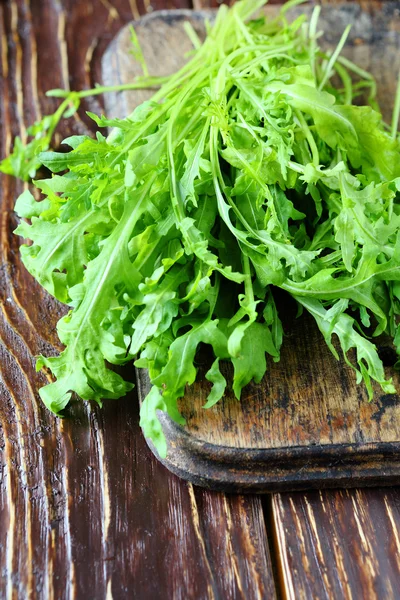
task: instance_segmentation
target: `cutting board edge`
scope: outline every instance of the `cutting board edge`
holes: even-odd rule
[[[151,440],[146,438],[146,442],[153,453],[168,470],[190,483],[216,491],[243,493],[267,493],[311,489],[332,488],[388,486],[400,483],[400,441],[386,442],[367,442],[302,446],[291,446],[268,448],[241,448],[218,445],[200,439],[175,422],[165,413],[158,411],[158,415],[167,443],[168,451],[166,459],[161,458]],[[136,377],[139,401],[141,405],[149,389],[148,376],[136,369]]]
[[[168,443],[168,454],[166,459],[160,458],[152,442],[146,438],[147,444],[153,453],[170,472],[193,484],[216,491],[243,493],[268,493],[312,489],[387,486],[400,484],[400,442],[383,442],[327,445],[319,445],[308,447],[297,446],[291,447],[257,449],[220,446],[199,440],[174,423],[168,416],[160,413],[159,417]]]

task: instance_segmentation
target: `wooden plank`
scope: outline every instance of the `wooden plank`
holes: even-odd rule
[[[400,582],[400,488],[386,489],[325,491],[274,495],[272,502],[276,532],[276,546],[280,561],[280,567],[288,600],[327,600],[333,598],[348,600],[363,598],[370,600],[394,600],[399,598]]]
[[[258,599],[275,597],[269,554],[261,504],[258,497],[236,497],[232,498],[196,489],[169,474],[148,450],[139,429],[136,411],[132,411],[132,398],[119,402],[114,406],[108,404],[100,415],[99,427],[104,433],[104,478],[108,477],[110,504],[108,511],[109,537],[107,544],[107,558],[112,566],[111,587],[116,599],[129,591],[136,598],[223,598]],[[76,562],[84,560],[85,544]],[[123,557],[115,572],[113,563]]]
[[[315,487],[390,484],[400,478],[400,396],[387,396],[375,384],[375,400],[369,403],[365,387],[357,385],[354,373],[343,361],[336,362],[311,316],[295,319],[296,306],[282,292],[277,302],[286,333],[280,363],[269,362],[269,370],[260,385],[248,385],[238,403],[229,389],[222,401],[209,410],[202,409],[211,386],[204,378],[211,357],[202,356],[203,367],[195,384],[188,389],[179,406],[187,424],[183,430],[166,415],[160,416],[169,445],[168,458],[163,462],[169,469],[195,483],[226,491],[296,489]],[[362,6],[353,3],[322,7],[319,27],[326,32],[324,43],[333,48],[348,23],[353,26],[344,54],[375,75],[378,85],[378,98],[385,115],[389,120],[396,88],[394,73],[400,69],[400,53],[399,2],[378,5],[372,4]],[[204,35],[203,19],[214,14],[210,12],[150,14],[134,25],[151,73],[158,76],[171,73],[183,64],[185,54],[191,47],[183,28],[184,21],[189,18],[200,35]],[[107,84],[126,83],[139,73],[141,68],[130,59],[130,34],[127,27],[114,40],[103,59],[103,77]],[[107,100],[107,112],[112,116],[125,116],[152,94],[147,91],[111,95]],[[385,338],[376,341],[390,374],[399,386],[399,376],[392,367],[397,357]],[[151,385],[142,371],[138,376],[140,396],[144,398]],[[293,17],[313,8],[300,6],[293,11]],[[274,16],[279,8],[267,6],[267,14]],[[231,381],[231,372],[227,365],[225,374]]]
[[[54,325],[65,310],[35,283],[19,261],[19,238],[11,234],[17,223],[13,210],[14,200],[24,187],[9,177],[1,176],[0,310],[0,597],[20,600],[40,598],[64,600],[79,598],[191,598],[273,598],[275,594],[261,504],[255,497],[228,499],[221,495],[200,493],[167,472],[149,452],[138,427],[137,398],[134,392],[120,402],[108,402],[103,409],[78,401],[71,406],[68,417],[62,421],[47,412],[35,391],[47,380],[45,374],[34,372],[35,355],[60,350]],[[0,158],[9,152],[15,134],[24,137],[27,125],[55,107],[56,101],[44,97],[45,89],[66,85],[86,87],[99,78],[101,51],[118,28],[132,16],[131,7],[143,10],[143,3],[96,0],[80,3],[69,0],[20,0],[0,2]],[[84,109],[100,110],[100,104],[88,103],[72,123],[63,124],[59,136],[87,130]],[[174,6],[185,6],[187,2],[177,1]],[[166,6],[160,1],[152,6]]]
[[[265,532],[265,525],[260,497],[221,494],[194,487],[194,493],[201,518],[201,530],[204,536],[205,546],[212,560],[213,567],[217,566],[217,570],[214,574],[218,589],[218,597],[223,598],[261,598],[275,598],[275,591],[272,586],[270,553]],[[232,557],[222,578],[219,565],[226,564],[226,556]]]

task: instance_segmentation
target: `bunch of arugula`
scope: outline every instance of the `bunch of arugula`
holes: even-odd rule
[[[364,331],[375,323],[374,336],[386,331],[400,348],[400,334],[396,319],[400,312],[400,146],[397,131],[400,103],[398,93],[391,132],[375,109],[373,78],[339,54],[349,30],[344,33],[337,49],[328,56],[317,45],[318,6],[308,23],[303,16],[289,24],[285,5],[276,20],[247,20],[265,1],[243,0],[229,9],[222,7],[203,45],[191,33],[196,49],[190,61],[174,76],[157,80],[146,75],[124,89],[162,84],[151,100],[120,121],[91,115],[99,128],[114,127],[110,136],[74,136],[64,141],[72,148],[68,153],[45,151],[60,117],[76,110],[82,97],[105,89],[73,94],[57,90],[52,93],[65,99],[56,114],[35,125],[27,147],[17,141],[13,154],[1,163],[0,169],[28,180],[42,164],[56,175],[33,182],[45,197],[38,203],[28,190],[16,201],[16,213],[24,218],[15,233],[32,242],[20,248],[25,266],[55,298],[71,306],[71,311],[58,323],[58,334],[66,349],[57,357],[39,357],[37,368],[48,367],[57,380],[39,391],[47,407],[59,415],[74,392],[87,401],[122,397],[133,385],[106,366],[123,364],[135,359],[135,366],[148,369],[153,387],[141,407],[141,426],[163,457],[167,447],[156,411],[160,409],[182,424],[177,401],[196,377],[195,355],[200,343],[211,345],[215,359],[205,377],[213,384],[205,407],[211,407],[223,396],[227,383],[219,368],[222,359],[233,363],[233,389],[237,399],[250,380],[260,382],[266,370],[266,354],[278,361],[284,332],[274,300],[274,286],[286,291],[313,316],[334,356],[338,356],[331,339],[336,334],[346,360],[372,396],[372,378],[389,394],[395,391],[391,380],[387,380],[377,350]],[[364,87],[370,91],[369,106],[353,106],[353,101]],[[335,88],[331,82],[333,75],[342,81]],[[347,354],[354,347],[354,361]]]

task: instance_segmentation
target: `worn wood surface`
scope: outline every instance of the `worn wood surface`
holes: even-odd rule
[[[174,472],[196,483],[227,491],[249,489],[257,490],[298,489],[313,487],[391,484],[400,478],[400,397],[384,395],[377,385],[374,402],[369,402],[365,388],[356,384],[354,372],[342,361],[336,361],[311,317],[296,320],[294,303],[285,305],[286,295],[282,294],[278,302],[286,331],[280,363],[269,362],[269,370],[260,385],[248,385],[239,403],[229,391],[222,401],[209,410],[202,409],[212,385],[201,375],[179,403],[188,425],[183,429],[166,416],[162,416],[164,430],[171,443],[165,464]],[[327,5],[322,8],[319,26],[325,33],[322,44],[334,48],[347,24],[353,25],[344,53],[360,66],[374,74],[378,84],[378,99],[384,114],[390,120],[400,62],[400,3],[394,2],[381,5],[360,5],[349,3],[338,6]],[[155,75],[169,74],[182,65],[191,46],[182,26],[188,18],[201,36],[203,19],[212,17],[213,13],[180,11],[148,15],[137,23],[135,28],[151,73]],[[131,43],[129,28],[124,28],[116,38],[103,57],[103,79],[108,85],[130,82],[140,71],[140,66],[132,61],[129,52]],[[151,95],[151,91],[117,93],[106,98],[107,114],[123,117]],[[396,354],[384,339],[377,344],[398,386],[400,379],[392,367]],[[139,371],[139,393],[142,398],[147,394],[150,384],[144,373]],[[293,11],[292,16],[313,10],[302,6]],[[275,15],[279,7],[266,8],[267,14]],[[208,367],[208,357],[204,357],[204,373]],[[226,367],[227,380],[231,378],[231,371]]]
[[[64,309],[52,299],[28,276],[19,259],[18,238],[11,233],[17,224],[12,205],[22,186],[11,178],[2,176],[0,188],[1,207],[0,280],[0,599],[138,598],[143,599],[275,598],[262,506],[258,497],[227,497],[199,491],[168,473],[149,452],[138,427],[137,399],[134,393],[120,402],[108,402],[103,410],[80,402],[73,406],[67,419],[60,421],[45,410],[36,392],[46,376],[34,372],[35,355],[41,352],[52,353],[59,347],[54,326]],[[118,28],[146,9],[190,6],[185,2],[140,2],[120,0],[88,0],[84,2],[68,0],[0,1],[0,158],[10,150],[14,135],[25,136],[27,125],[56,107],[58,102],[43,96],[46,89],[57,87],[85,88],[100,80],[100,57]],[[56,140],[70,133],[84,131],[89,126],[84,110],[102,110],[98,99],[88,100],[77,118],[62,126]]]
[[[343,600],[361,599],[376,600],[397,600],[400,596],[400,494],[398,488],[384,490],[342,490],[334,492],[324,491],[275,496],[272,501],[276,531],[276,546],[279,557],[287,600],[329,600],[333,598]]]

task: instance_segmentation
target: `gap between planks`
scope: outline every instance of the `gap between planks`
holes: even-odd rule
[[[275,586],[277,600],[289,600],[285,584],[285,577],[282,562],[282,558],[274,515],[273,504],[273,500],[274,494],[267,494],[262,497],[262,503],[264,519],[268,544],[273,577]]]

